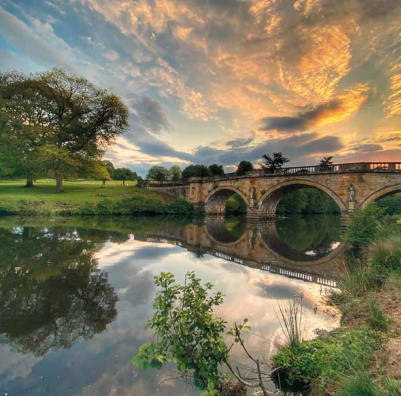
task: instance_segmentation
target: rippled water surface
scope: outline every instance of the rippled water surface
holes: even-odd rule
[[[247,341],[251,350],[268,358],[282,337],[277,317],[278,305],[303,292],[307,315],[306,326],[309,336],[316,329],[332,329],[338,321],[315,306],[326,286],[334,286],[336,273],[342,264],[342,246],[340,242],[340,219],[335,216],[314,216],[305,218],[298,217],[259,224],[246,224],[244,220],[212,218],[205,221],[161,218],[124,218],[90,219],[0,218],[0,395],[112,395],[159,396],[200,395],[197,391],[176,382],[164,382],[159,388],[158,384],[165,376],[162,372],[154,370],[136,372],[130,362],[138,347],[151,338],[151,333],[143,329],[152,312],[152,304],[156,291],[152,277],[164,270],[174,273],[178,281],[183,281],[186,272],[193,270],[205,281],[209,281],[225,294],[225,302],[216,313],[231,323],[248,317],[254,333],[263,334],[264,339],[250,334]],[[234,349],[233,360],[246,363],[244,356]]]

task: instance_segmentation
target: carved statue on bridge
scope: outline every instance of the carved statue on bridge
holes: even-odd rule
[[[355,194],[356,194],[354,185],[352,183],[349,188],[349,192],[350,192],[349,198],[350,202],[355,202]]]

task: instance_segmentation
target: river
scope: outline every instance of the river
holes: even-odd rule
[[[196,220],[154,217],[122,218],[0,218],[0,395],[54,395],[161,396],[200,395],[198,391],[179,382],[168,381],[158,384],[166,375],[158,370],[135,371],[130,361],[141,344],[151,339],[151,333],[143,329],[152,312],[152,304],[156,291],[152,277],[163,271],[173,273],[178,281],[183,282],[185,273],[193,270],[205,282],[210,282],[225,295],[225,303],[215,311],[230,323],[248,318],[254,334],[247,334],[247,342],[251,351],[267,358],[283,340],[278,318],[278,306],[302,293],[306,313],[305,334],[310,338],[317,329],[331,330],[338,325],[338,318],[325,312],[319,301],[329,286],[335,286],[336,275],[341,267],[344,248],[340,242],[341,222],[338,216],[297,217],[251,225],[240,218]],[[246,364],[244,355],[233,349],[233,361]]]

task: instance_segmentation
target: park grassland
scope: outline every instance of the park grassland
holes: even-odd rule
[[[35,187],[24,187],[24,180],[6,181],[0,181],[0,215],[129,215],[152,214],[189,214],[193,211],[191,205],[181,200],[177,200],[165,194],[152,191],[137,186],[135,182],[126,182],[124,186],[121,181],[108,181],[104,187],[101,181],[90,181],[84,180],[68,181],[64,182],[64,192],[56,192],[54,180],[43,179],[35,181]]]

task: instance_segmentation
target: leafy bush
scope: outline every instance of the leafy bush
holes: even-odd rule
[[[376,204],[372,204],[364,209],[356,208],[352,213],[347,228],[343,237],[344,241],[353,246],[356,247],[368,246],[375,238],[378,235],[381,225],[380,221],[381,211]]]
[[[141,346],[137,355],[133,359],[133,363],[140,366],[144,369],[148,367],[161,368],[166,362],[175,362],[179,371],[193,376],[195,386],[200,389],[207,389],[211,391],[218,387],[220,382],[219,365],[228,362],[228,350],[223,337],[226,323],[223,319],[213,316],[213,308],[222,304],[224,298],[220,292],[210,295],[212,284],[201,285],[201,281],[196,277],[194,272],[189,272],[186,276],[185,286],[176,284],[174,276],[169,273],[163,273],[155,278],[156,284],[160,289],[157,294],[154,304],[155,313],[148,323],[148,327],[153,328],[157,336],[157,341],[146,343]]]
[[[272,357],[275,367],[279,368],[275,379],[275,383],[280,384],[284,390],[294,389],[294,387],[307,386],[313,381],[321,391],[329,384],[333,384],[336,379],[340,378],[351,370],[359,370],[368,366],[373,356],[374,351],[380,347],[384,340],[380,333],[370,329],[364,328],[357,330],[341,328],[329,334],[321,336],[317,340],[303,342],[299,346],[282,348],[276,355]]]
[[[134,196],[136,197],[126,198],[116,201],[112,201],[105,198],[98,203],[86,203],[74,210],[73,214],[80,215],[127,215],[150,214],[176,214],[189,215],[193,214],[193,208],[191,204],[184,200],[179,199],[167,204],[158,200],[151,200],[141,196]]]

